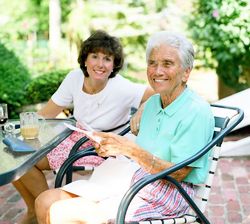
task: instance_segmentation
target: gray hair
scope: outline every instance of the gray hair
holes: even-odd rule
[[[153,48],[154,48],[162,44],[176,48],[178,50],[180,59],[182,64],[182,67],[185,69],[189,68],[191,69],[193,68],[194,56],[194,52],[193,45],[188,41],[186,37],[180,34],[172,32],[166,31],[159,31],[152,35],[149,40],[147,44],[146,53],[146,60],[148,63],[149,56]]]

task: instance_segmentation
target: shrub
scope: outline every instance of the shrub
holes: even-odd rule
[[[48,101],[52,95],[57,89],[65,77],[69,70],[56,70],[58,71],[54,71],[43,74],[36,78],[31,81],[28,85],[26,89],[27,98],[29,98],[29,104],[35,104],[43,102]]]
[[[249,14],[250,10],[250,4],[249,0],[239,0],[235,1],[231,0],[195,0],[194,9],[189,24],[189,29],[193,38],[198,46],[198,53],[206,66],[215,68],[218,75],[226,85],[238,91],[250,87],[250,67],[249,63],[250,59],[250,18]]]
[[[27,102],[25,95],[24,88],[31,80],[29,72],[27,68],[22,64],[13,51],[8,50],[1,42],[0,45],[0,101],[8,104],[9,117],[14,118],[18,116],[18,111],[23,104],[24,106]]]

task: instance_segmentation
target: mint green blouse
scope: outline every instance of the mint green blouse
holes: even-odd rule
[[[214,128],[214,118],[209,103],[195,93],[187,87],[173,102],[164,109],[162,110],[160,94],[153,95],[147,102],[144,109],[141,120],[139,133],[137,137],[136,142],[143,148],[161,159],[171,162],[175,164],[188,158],[203,147],[212,139]],[[194,168],[183,181],[195,184],[204,183],[209,163],[208,157],[208,153],[201,158],[189,165]]]

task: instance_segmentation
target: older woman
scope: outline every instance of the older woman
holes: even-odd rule
[[[45,106],[38,113],[47,118],[52,118],[58,115],[63,109],[73,105],[74,109],[73,115],[79,124],[82,122],[86,123],[96,130],[106,130],[113,129],[125,123],[129,120],[131,107],[138,108],[140,104],[144,102],[153,94],[153,90],[145,85],[133,83],[118,74],[123,65],[124,60],[123,49],[119,39],[106,33],[105,31],[96,31],[82,43],[78,59],[80,66],[81,67],[70,72]],[[43,170],[55,170],[59,168],[67,158],[72,147],[83,135],[73,131],[73,134],[55,148],[43,159],[28,172],[19,179],[13,183],[16,188],[22,196],[28,207],[27,214],[23,219],[22,223],[30,223],[35,220],[34,205],[35,198],[42,192],[48,189],[48,185]],[[75,165],[86,165],[97,166],[104,160],[100,157],[92,157],[94,156],[78,160]],[[80,148],[83,149],[93,143],[89,142]]]
[[[192,45],[186,38],[178,34],[162,31],[153,35],[148,42],[146,54],[148,81],[157,94],[153,96],[146,102],[140,124],[140,130],[135,144],[124,137],[118,136],[112,133],[95,133],[103,139],[100,144],[95,144],[99,156],[112,156],[123,155],[136,163],[140,168],[136,170],[130,169],[132,173],[131,185],[145,175],[156,173],[168,168],[192,155],[205,145],[212,137],[214,125],[214,120],[209,104],[187,87],[187,82],[193,66],[194,54]],[[39,223],[73,223],[78,221],[82,223],[104,223],[109,219],[114,219],[121,196],[111,196],[107,199],[93,200],[87,196],[90,192],[82,192],[78,198],[75,190],[65,191],[71,187],[65,189],[55,189],[45,192],[39,196],[36,202],[36,210]],[[189,206],[174,187],[163,180],[159,180],[142,189],[132,202],[125,220],[132,221],[137,221],[149,218],[159,218],[185,215]],[[194,192],[193,184],[203,183],[208,164],[208,155],[204,155],[201,159],[171,175],[179,181],[189,195],[193,198]],[[109,162],[110,158],[102,164]]]

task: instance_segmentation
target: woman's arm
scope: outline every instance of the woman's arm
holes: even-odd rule
[[[53,99],[50,99],[46,105],[40,110],[39,109],[38,114],[44,117],[45,118],[54,118],[65,108],[63,107],[62,107],[56,104],[51,100]]]
[[[148,172],[152,174],[158,173],[176,164],[161,159],[157,157],[135,144],[136,146],[135,148],[131,149],[127,156],[134,160],[135,161]],[[190,167],[185,167],[169,175],[178,181],[181,181],[191,172],[192,168]]]
[[[141,103],[140,101],[140,106],[136,112],[132,117],[130,121],[130,125],[131,131],[134,135],[137,135],[139,131],[139,127],[141,118],[145,103],[149,97],[155,94],[154,90],[150,87],[147,87],[142,98]]]
[[[139,131],[140,122],[141,118],[145,103],[143,103],[138,109],[135,114],[131,117],[130,122],[130,128],[132,133],[137,136]]]
[[[150,173],[153,174],[160,172],[174,165],[173,163],[163,160],[153,155],[147,151],[143,149],[138,145],[124,137],[111,133],[94,133],[99,136],[103,139],[100,144],[101,145],[96,144],[95,146],[97,149],[97,153],[101,156],[105,157],[110,156],[123,155],[128,157],[135,161],[143,168]],[[182,181],[189,173],[193,169],[190,167],[186,167],[178,171],[177,171],[170,175],[178,181]]]
[[[161,159],[151,154],[150,153],[151,157],[151,163],[150,167],[148,171],[152,174],[154,174],[162,171],[174,165],[176,165],[175,164]],[[175,172],[170,175],[172,177],[178,181],[182,181],[192,170],[192,167],[187,166]],[[142,154],[141,156],[143,156]]]
[[[141,100],[140,105],[140,106],[145,102],[146,102],[147,99],[151,96],[155,94],[155,92],[152,88],[148,86],[145,91]]]

